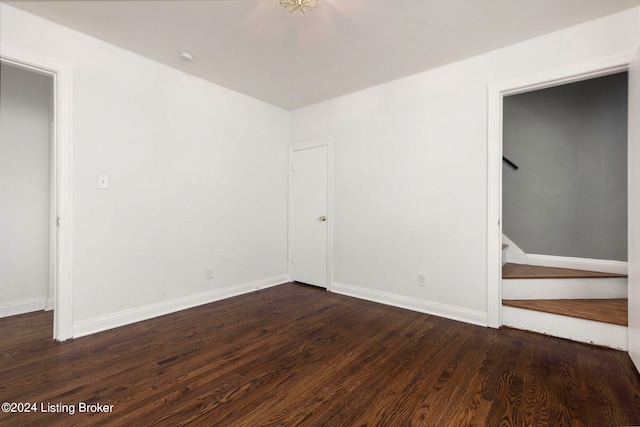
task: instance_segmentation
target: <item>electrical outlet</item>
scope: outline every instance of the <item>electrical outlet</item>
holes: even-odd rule
[[[214,276],[213,269],[214,268],[210,267],[206,269],[206,279],[212,279]]]
[[[426,286],[427,284],[427,278],[425,273],[418,273],[418,285],[421,286]]]
[[[108,189],[108,176],[106,175],[99,175],[98,178],[98,188],[101,189]]]

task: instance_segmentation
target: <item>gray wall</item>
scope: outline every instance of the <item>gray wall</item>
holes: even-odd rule
[[[625,261],[627,257],[627,73],[623,73],[509,97],[504,99],[504,155],[520,167],[517,171],[503,163],[503,232],[527,253]]]
[[[49,271],[49,245],[50,191],[49,130],[52,83],[51,78],[2,64],[0,68],[0,306],[19,308],[24,306],[31,307],[40,303],[43,309],[48,295]],[[10,308],[8,313],[15,313]]]

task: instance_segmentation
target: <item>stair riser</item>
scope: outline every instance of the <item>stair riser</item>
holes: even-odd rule
[[[541,333],[549,335],[626,351],[628,350],[627,336],[628,328],[623,326],[548,313],[505,306],[502,306],[502,322],[504,326]]]
[[[618,278],[596,279],[502,279],[502,299],[507,300],[530,299],[608,299],[627,298],[627,278]]]

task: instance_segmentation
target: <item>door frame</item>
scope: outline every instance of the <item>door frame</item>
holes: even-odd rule
[[[51,181],[52,192],[51,201],[52,208],[50,236],[55,239],[50,245],[51,268],[50,278],[53,282],[49,287],[54,289],[54,311],[53,338],[59,342],[73,337],[73,114],[73,69],[71,65],[46,58],[33,53],[0,43],[0,61],[7,64],[30,71],[53,77],[53,131],[51,137],[52,164]]]
[[[556,69],[541,73],[490,84],[488,88],[487,149],[487,287],[487,323],[489,327],[498,328],[502,326],[502,294],[501,255],[502,233],[502,161],[503,143],[502,136],[503,114],[503,100],[505,96],[528,92],[627,71],[629,67],[635,51],[627,51],[618,54]]]
[[[333,224],[334,220],[333,209],[333,138],[328,137],[304,142],[291,144],[289,147],[289,155],[288,166],[289,170],[288,185],[288,240],[287,263],[289,280],[293,280],[293,266],[292,262],[293,248],[293,219],[294,181],[293,164],[294,152],[321,147],[327,146],[327,198],[326,257],[326,275],[327,279],[326,290],[330,292],[333,280]]]

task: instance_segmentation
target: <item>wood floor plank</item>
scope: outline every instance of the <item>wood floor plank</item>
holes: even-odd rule
[[[358,425],[408,425],[410,418],[414,415],[410,412],[399,410],[400,408],[417,406],[419,402],[434,385],[438,377],[433,373],[442,371],[449,360],[455,356],[457,349],[453,346],[446,345],[450,340],[460,338],[459,334],[452,335],[444,327],[440,326],[428,330],[422,337],[428,341],[427,352],[424,347],[418,350],[423,354],[415,354],[415,362],[421,368],[417,371],[413,369],[403,369],[403,373],[398,376],[396,381],[385,392],[371,402],[371,410],[366,412],[353,424]],[[418,417],[415,421],[420,421]]]
[[[297,422],[306,418],[309,413],[329,401],[339,402],[329,397],[334,396],[336,389],[326,386],[330,384],[342,385],[342,378],[353,374],[355,359],[364,353],[369,353],[385,339],[391,339],[399,332],[401,325],[394,321],[378,322],[374,323],[360,324],[354,321],[341,321],[347,329],[350,334],[368,336],[372,339],[364,340],[344,340],[345,346],[335,344],[331,351],[342,352],[343,357],[333,365],[331,370],[320,372],[312,365],[310,375],[301,379],[297,379],[295,386],[287,390],[287,394],[276,399],[277,404],[272,406],[272,415],[266,419],[260,419],[260,413],[256,412],[257,417],[248,421],[262,425],[283,425],[285,420]],[[412,320],[408,315],[404,327],[411,326]],[[326,412],[328,408],[325,404],[322,412]],[[425,329],[429,329],[428,324]],[[375,330],[375,334],[370,333]]]
[[[76,405],[83,402],[113,405],[112,413],[0,413],[0,425],[6,426],[219,425],[232,426],[459,425],[640,425],[640,377],[626,353],[511,329],[489,329],[329,293],[321,289],[295,284],[287,284],[62,343],[51,341],[52,317],[49,311],[0,319],[0,401]]]

